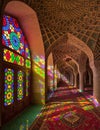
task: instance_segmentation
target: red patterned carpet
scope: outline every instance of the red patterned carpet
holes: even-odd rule
[[[37,117],[30,128],[30,130],[67,130],[100,130],[100,111],[98,111],[99,109],[99,103],[98,106],[95,106],[96,102],[93,102],[93,97],[90,97],[92,96],[87,94],[89,93],[84,93],[84,95],[81,93],[76,90],[78,89],[72,89],[70,85],[69,89],[68,87],[62,87],[57,89],[51,98],[50,98],[48,103],[44,106],[41,112]]]

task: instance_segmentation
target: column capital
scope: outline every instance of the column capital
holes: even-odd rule
[[[94,63],[95,66],[98,70],[100,67],[100,60],[95,60]]]
[[[83,74],[87,71],[86,70],[83,70],[79,71],[79,74]]]
[[[100,60],[96,60],[91,62],[90,61],[90,66],[93,70],[93,68],[98,68],[96,69],[100,68]]]
[[[79,65],[79,73],[84,73],[86,70],[86,64],[83,64]]]

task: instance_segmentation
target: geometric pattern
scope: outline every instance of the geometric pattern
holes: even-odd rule
[[[28,45],[27,40],[26,40],[24,35],[17,20],[14,18],[10,16],[4,15],[3,18],[2,35],[2,44],[7,47],[17,52],[17,53],[11,52],[10,50],[6,50],[5,48],[4,54],[5,58],[4,56],[4,60],[18,65],[24,66],[24,59],[23,57],[30,59],[30,50]],[[28,60],[26,60],[26,67],[29,68],[31,67],[29,67],[30,65],[30,61]],[[21,55],[16,54],[19,53]]]
[[[69,126],[73,128],[77,127],[81,122],[82,124],[82,122],[84,118],[84,116],[80,116],[80,115],[72,111],[65,113],[62,117],[62,121],[64,122]]]
[[[30,69],[31,67],[31,58],[30,49],[24,34],[16,18],[9,16],[5,14],[4,16],[3,14],[2,25],[2,37],[3,57],[2,57],[4,62],[7,62],[12,63],[16,65],[22,66],[22,67]],[[5,72],[4,89],[4,105],[6,106],[12,104],[14,101],[15,96],[17,93],[17,100],[22,100],[24,95],[24,91],[27,93],[26,94],[27,97],[28,95],[28,91],[29,83],[28,81],[29,77],[29,73],[26,78],[27,81],[25,83],[26,87],[25,91],[24,89],[24,72],[23,72],[20,70],[14,71],[13,69],[9,68],[5,68]],[[16,82],[17,79],[17,91],[15,93],[16,93],[14,96],[14,90],[15,92],[16,86],[14,89],[15,84],[13,83]],[[16,72],[15,76],[14,73],[14,72]],[[14,68],[14,66],[11,67]],[[15,78],[15,82],[14,80]]]
[[[20,28],[20,27],[16,19],[9,16],[4,15],[3,17],[3,21],[2,34],[2,44],[16,51],[23,56],[24,56],[24,39],[25,39],[21,29]]]
[[[58,47],[56,52],[52,50],[51,47],[51,46],[56,44],[56,42],[59,42],[58,44],[62,44],[59,41],[60,38],[64,39],[64,36],[68,37],[67,36],[68,32],[77,38],[82,41],[93,51],[95,50],[95,59],[98,60],[100,59],[100,53],[99,55],[100,48],[97,42],[98,40],[100,29],[100,16],[99,18],[100,12],[100,4],[99,0],[75,0],[76,1],[70,0],[71,1],[65,0],[50,0],[52,1],[39,0],[37,3],[37,0],[31,1],[28,4],[27,0],[24,1],[35,10],[37,14],[39,21],[41,31],[43,39],[45,51],[47,54],[48,50],[54,54],[55,55],[56,54],[54,61],[54,62],[60,59],[61,59],[61,63],[64,56],[68,54],[66,50],[66,54],[63,53],[65,49],[64,47],[60,49]],[[74,51],[74,48],[70,50]],[[68,68],[67,64],[66,66],[65,64],[66,68]],[[76,55],[78,55],[77,52]],[[67,39],[66,42],[67,44]],[[55,63],[58,64],[60,63]]]
[[[23,86],[24,88],[23,82],[24,84],[24,80],[22,79],[24,79],[24,75],[22,71],[18,71],[17,84],[17,100],[22,100],[23,99],[24,91],[23,93],[24,89]]]
[[[7,49],[4,49],[3,56],[4,61],[8,62],[22,66],[24,66],[24,58],[16,53],[13,52]]]
[[[4,82],[5,80],[4,87],[4,105],[7,106],[13,103],[14,101],[14,70],[9,68],[7,68],[3,71],[5,71],[5,75],[4,79],[5,77]]]
[[[30,70],[31,66],[31,61],[27,59],[26,58],[25,64],[26,68],[29,68]]]
[[[29,85],[30,82],[29,77],[30,75],[28,71],[26,73],[26,95],[27,97],[29,93],[29,89],[30,83]]]

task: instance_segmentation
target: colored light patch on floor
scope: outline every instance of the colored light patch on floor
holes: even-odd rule
[[[81,102],[77,103],[80,104],[78,105],[82,107],[87,105],[91,104],[91,103],[87,101],[88,102]]]
[[[91,105],[89,105],[82,107],[82,108],[87,111],[90,110],[94,109],[95,108]]]
[[[68,86],[68,88],[74,88],[74,86]]]
[[[94,104],[95,107],[99,107],[100,105],[100,104],[97,100],[96,98],[91,95],[89,95],[86,93],[85,97]]]

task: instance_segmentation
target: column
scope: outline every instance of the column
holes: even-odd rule
[[[70,85],[74,85],[73,82],[73,73],[71,73],[70,78]]]
[[[93,95],[97,100],[98,101],[100,102],[100,61],[95,61],[95,62],[94,66],[92,63],[91,67],[93,71]]]
[[[77,87],[77,73],[74,73],[74,87]]]
[[[80,71],[79,74],[79,91],[82,92],[84,91],[84,81],[83,83],[84,79],[83,81],[84,73],[84,71]]]

